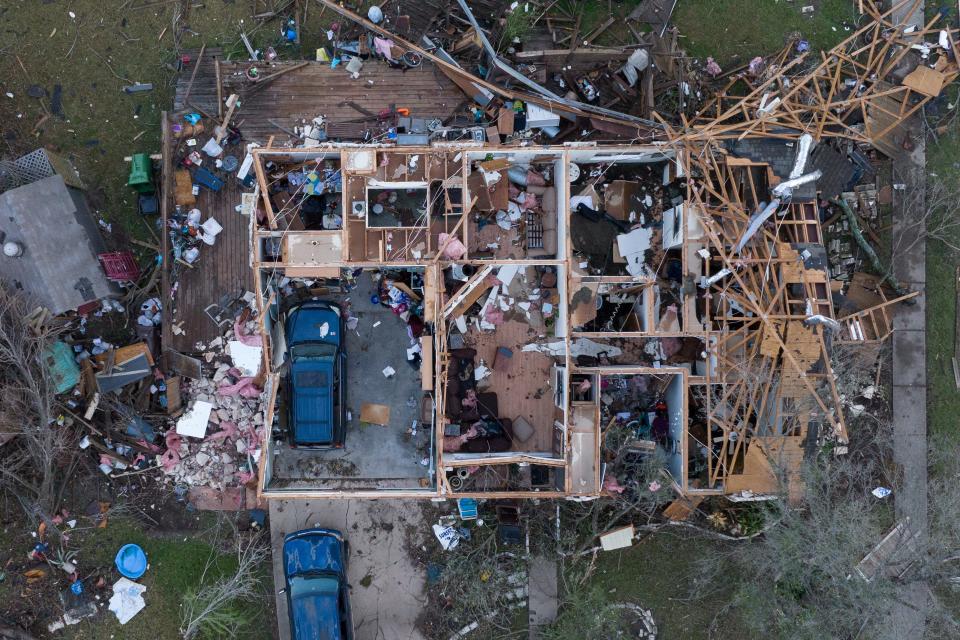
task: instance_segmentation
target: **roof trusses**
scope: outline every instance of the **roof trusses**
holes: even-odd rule
[[[811,316],[833,317],[832,304],[825,270],[807,267],[799,249],[790,246],[796,239],[796,216],[803,212],[795,206],[750,237],[741,251],[736,251],[736,241],[748,232],[751,209],[735,185],[750,181],[742,174],[751,167],[727,163],[713,143],[687,145],[691,180],[688,185],[688,200],[701,217],[710,256],[708,301],[710,348],[717,361],[710,380],[718,386],[710,387],[704,399],[711,435],[711,443],[704,445],[715,452],[708,457],[708,488],[725,487],[732,476],[746,473],[747,449],[762,438],[786,438],[797,451],[814,424],[820,435],[846,442],[847,434],[831,369],[824,326],[810,322]],[[801,457],[789,456],[795,463]]]
[[[870,2],[866,2],[865,10],[872,20],[828,52],[820,52],[821,60],[812,70],[804,63],[811,54],[805,53],[780,66],[772,64],[757,84],[744,75],[733,79],[694,120],[684,137],[689,140],[711,140],[757,136],[792,138],[807,131],[817,139],[825,135],[839,136],[871,144],[886,137],[958,75],[958,29],[947,26],[938,27],[939,15],[924,25],[899,24],[894,18],[906,9],[910,16],[920,0],[906,0],[883,14]],[[912,51],[927,52],[934,68],[922,64],[899,81],[894,77],[903,73]],[[952,61],[936,43],[946,41]]]

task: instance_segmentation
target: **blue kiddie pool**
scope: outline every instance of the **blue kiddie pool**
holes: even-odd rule
[[[147,566],[147,558],[145,553],[142,548],[135,544],[125,544],[118,552],[115,561],[116,566],[119,572],[125,577],[132,580],[138,579],[145,573]]]

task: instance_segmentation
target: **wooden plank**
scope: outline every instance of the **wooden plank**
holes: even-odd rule
[[[191,91],[202,61],[206,47],[206,43],[204,43],[196,60],[194,68],[183,98],[184,102],[188,102]]]
[[[616,20],[613,16],[609,16],[604,22],[583,38],[583,41],[588,44],[592,44],[594,40],[602,35]]]
[[[161,111],[162,160],[160,202],[161,224],[164,231],[161,235],[161,292],[163,300],[170,300],[170,271],[171,263],[169,234],[165,231],[169,228],[170,210],[170,202],[173,197],[172,182],[173,178],[172,157],[172,140],[169,117],[167,111]],[[172,336],[171,325],[173,314],[168,312],[162,315],[163,320],[161,326],[161,344],[166,345],[172,344]],[[164,367],[169,365],[164,361]]]
[[[425,391],[432,391],[434,388],[434,374],[433,370],[434,354],[433,336],[423,336],[420,338],[422,363],[420,368],[421,374],[421,389]]]
[[[180,390],[180,386],[181,378],[177,375],[166,379],[167,414],[177,414],[183,408]]]
[[[223,112],[222,108],[223,104],[222,91],[222,81],[220,61],[219,57],[214,58],[215,70],[215,76],[217,100],[217,117],[221,120],[223,116]]]

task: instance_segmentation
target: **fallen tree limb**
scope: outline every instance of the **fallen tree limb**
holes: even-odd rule
[[[899,282],[890,269],[885,268],[876,252],[863,235],[859,222],[858,217],[846,201],[842,199],[835,199],[830,202],[841,208],[850,228],[850,233],[859,246],[867,256],[874,271],[882,277],[881,282],[887,282],[900,297],[909,293]]]

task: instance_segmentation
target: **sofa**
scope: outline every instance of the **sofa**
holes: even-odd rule
[[[444,415],[450,420],[455,422],[460,421],[463,410],[462,402],[467,390],[476,387],[476,383],[472,376],[467,380],[459,379],[465,368],[465,363],[469,362],[471,371],[477,353],[475,349],[464,348],[450,350],[444,409]]]

